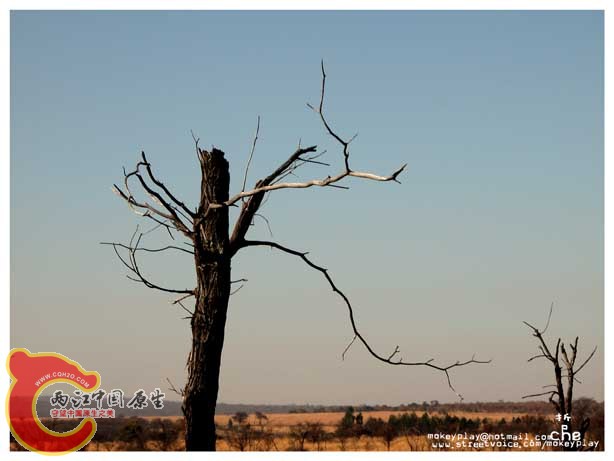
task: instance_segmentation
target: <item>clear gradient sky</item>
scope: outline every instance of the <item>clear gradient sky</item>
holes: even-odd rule
[[[352,151],[354,167],[385,174],[408,162],[401,185],[351,181],[351,189],[276,191],[264,208],[276,241],[311,253],[315,261],[329,268],[338,284],[353,300],[360,329],[383,355],[399,344],[404,360],[434,358],[443,364],[472,357],[493,358],[492,364],[458,369],[451,378],[468,401],[517,400],[551,382],[551,370],[540,361],[526,362],[538,346],[521,320],[544,324],[551,301],[556,303],[549,333],[570,340],[579,334],[581,355],[598,345],[597,357],[583,372],[576,394],[603,399],[603,15],[598,12],[515,12],[12,12],[11,27],[11,346],[62,353],[101,374],[103,389],[166,388],[165,377],[182,386],[189,343],[189,322],[169,302],[172,297],[130,282],[110,248],[97,244],[101,241],[126,241],[139,221],[109,189],[122,178],[122,166],[132,167],[143,148],[161,178],[192,206],[197,196],[199,175],[189,130],[194,129],[204,146],[223,148],[231,164],[232,191],[239,190],[258,114],[263,120],[249,183],[268,173],[291,153],[299,140],[325,148],[333,168],[309,167],[300,176],[307,180],[338,171],[341,153],[304,102],[319,100],[320,58],[326,62],[329,79],[327,107],[330,121],[346,137],[359,132]],[[342,362],[340,354],[352,336],[345,308],[318,273],[308,270],[299,260],[264,249],[248,249],[234,259],[233,276],[250,280],[230,301],[219,401],[255,403],[389,403],[456,399],[441,374],[425,368],[388,367],[373,360],[357,343]],[[142,264],[151,278],[179,288],[194,286],[190,257],[144,256]],[[267,228],[258,220],[250,236],[268,238]]]

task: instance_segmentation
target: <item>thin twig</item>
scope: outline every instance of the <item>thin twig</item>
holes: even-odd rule
[[[138,231],[138,225],[135,232],[132,236],[128,245],[112,242],[102,242],[100,244],[112,246],[115,253],[118,258],[129,271],[136,275],[136,277],[126,276],[129,280],[142,283],[149,288],[155,289],[166,292],[180,294],[193,295],[195,291],[186,289],[182,290],[166,288],[152,282],[143,275],[138,265],[136,257],[136,252],[140,250],[153,252],[162,251],[169,249],[173,249],[192,253],[187,250],[182,248],[169,246],[161,249],[147,249],[139,246],[143,233],[139,234],[136,239],[136,243],[133,243]],[[118,247],[127,250],[128,256],[127,260],[119,253]]]
[[[260,124],[260,116],[258,116],[257,121],[257,126],[250,153],[245,169],[243,183],[241,191],[245,191],[246,184],[248,175],[248,173],[255,149],[259,134]]]

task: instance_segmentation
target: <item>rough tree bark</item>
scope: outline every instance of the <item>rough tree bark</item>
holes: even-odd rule
[[[302,182],[283,182],[285,178],[296,173],[297,169],[306,164],[331,166],[318,160],[325,152],[317,153],[317,146],[303,147],[299,145],[291,155],[267,176],[257,181],[253,189],[244,190],[260,127],[260,118],[245,171],[242,191],[231,197],[229,193],[229,166],[222,151],[214,148],[208,152],[198,146],[199,139],[194,138],[201,172],[201,189],[198,207],[193,211],[174,195],[155,175],[144,152],[134,171],[127,173],[124,169],[124,187],[114,186],[114,190],[134,212],[155,222],[155,228],[145,232],[136,231],[128,244],[103,242],[112,246],[119,259],[130,272],[129,278],[148,287],[181,296],[172,303],[185,309],[191,322],[192,343],[187,365],[188,375],[182,394],[186,428],[186,449],[190,451],[213,451],[216,447],[216,434],[214,418],[217,399],[225,327],[231,289],[231,259],[240,250],[256,246],[264,246],[299,258],[312,269],[320,272],[329,286],[342,300],[348,310],[349,320],[354,336],[342,354],[342,358],[357,339],[375,359],[391,365],[410,366],[424,366],[441,372],[445,375],[449,388],[461,398],[452,385],[449,373],[451,369],[471,364],[491,362],[471,359],[444,366],[435,364],[433,359],[413,361],[404,361],[397,345],[390,354],[381,354],[375,351],[359,331],[352,306],[348,298],[335,284],[328,270],[315,263],[303,252],[292,249],[273,241],[247,240],[246,236],[256,217],[264,218],[258,212],[267,193],[282,189],[303,189],[312,187],[349,188],[338,183],[347,178],[396,183],[405,165],[386,176],[353,170],[350,166],[350,144],[355,137],[345,140],[332,129],[323,112],[326,76],[322,63],[322,83],[320,101],[318,108],[309,105],[319,116],[326,132],[342,147],[344,169],[337,174]],[[144,252],[180,251],[192,255],[196,274],[196,287],[192,289],[172,289],[153,282],[141,272],[137,259],[137,253]],[[155,249],[141,246],[142,237],[157,228],[165,229],[174,240],[174,234],[181,234],[187,241]],[[135,179],[154,205],[148,201],[136,198],[130,188]],[[229,208],[240,204],[240,211],[231,234],[229,230]],[[192,311],[182,303],[189,298],[195,298]]]
[[[226,202],[229,196],[229,166],[222,151],[214,148],[211,152],[200,151],[202,176],[200,207],[196,215],[203,219],[197,218],[194,223],[194,258],[197,277],[197,285],[195,291],[195,309],[191,318],[192,346],[188,361],[188,380],[184,390],[184,402],[182,407],[186,421],[186,449],[190,451],[215,450],[216,436],[214,417],[218,392],[220,367],[231,282],[228,225],[228,206],[207,211],[210,204]]]

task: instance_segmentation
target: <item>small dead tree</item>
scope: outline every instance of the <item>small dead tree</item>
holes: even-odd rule
[[[402,166],[389,175],[380,175],[353,169],[350,160],[350,145],[356,136],[346,139],[333,130],[324,113],[326,73],[322,62],[322,79],[319,106],[308,105],[319,117],[327,134],[341,147],[344,168],[338,173],[303,182],[288,182],[286,179],[304,165],[331,166],[319,159],[326,151],[318,152],[315,144],[307,147],[298,146],[291,155],[268,175],[257,181],[252,189],[245,189],[260,129],[259,119],[244,174],[241,191],[230,197],[229,190],[230,178],[229,167],[224,152],[214,147],[210,150],[200,149],[198,139],[194,137],[195,146],[201,174],[200,196],[197,207],[191,208],[169,190],[154,172],[143,151],[134,171],[124,172],[123,187],[114,184],[114,191],[134,212],[155,223],[155,228],[165,229],[171,237],[180,236],[186,241],[154,249],[141,246],[146,233],[137,230],[128,244],[108,242],[130,274],[128,278],[147,287],[180,296],[172,303],[182,307],[188,314],[191,326],[192,343],[187,362],[188,375],[186,385],[182,392],[186,428],[185,441],[187,450],[215,450],[216,437],[214,419],[225,327],[231,286],[244,280],[231,280],[231,260],[240,251],[253,247],[268,247],[298,258],[309,267],[321,273],[328,285],[342,300],[347,308],[354,337],[343,353],[341,358],[357,339],[374,358],[387,364],[401,366],[425,366],[443,373],[450,389],[456,393],[450,379],[449,370],[471,364],[490,362],[471,359],[438,366],[432,359],[410,361],[401,359],[398,345],[391,354],[383,354],[375,351],[358,329],[352,305],[347,297],[337,286],[328,270],[311,259],[306,252],[293,249],[274,241],[248,240],[247,234],[256,217],[265,219],[259,211],[269,193],[277,190],[322,187],[349,189],[342,181],[352,178],[380,182],[397,182],[406,165]],[[196,284],[194,288],[177,289],[167,287],[153,281],[143,273],[137,259],[142,252],[159,252],[176,251],[192,256],[195,266]],[[229,232],[229,207],[241,207],[232,232]],[[138,198],[133,192],[133,183],[138,184],[145,199]],[[195,300],[191,310],[183,304],[191,297]]]
[[[310,437],[312,433],[312,427],[310,423],[306,422],[302,422],[291,427],[288,435],[291,441],[291,449],[294,451],[306,451],[305,443]]]
[[[257,411],[253,414],[257,421],[257,425],[255,431],[255,449],[258,451],[269,451],[272,449],[279,450],[275,441],[275,434],[272,427],[269,426],[269,419],[266,414],[259,411]]]
[[[320,451],[322,442],[325,441],[326,435],[326,431],[324,430],[324,426],[321,422],[317,421],[315,422],[308,423],[309,427],[309,432],[307,437],[310,443],[312,443],[315,447],[317,451]]]
[[[246,420],[241,420],[231,426],[228,426],[225,430],[225,437],[230,448],[239,451],[243,451],[250,450],[254,443],[257,436],[256,432],[250,423]]]
[[[181,429],[180,425],[176,424],[176,422],[170,419],[156,418],[150,422],[150,438],[156,443],[158,451],[171,451],[173,445],[177,442]]]
[[[579,373],[593,357],[597,349],[596,346],[581,364],[577,365],[579,337],[576,337],[573,343],[569,343],[569,353],[560,337],[559,337],[554,348],[550,349],[545,341],[544,336],[549,326],[553,310],[554,304],[551,304],[546,324],[542,330],[525,321],[522,322],[529,327],[539,343],[538,348],[540,353],[529,358],[528,363],[539,358],[543,358],[550,362],[554,372],[555,383],[544,385],[543,388],[554,388],[547,391],[523,396],[522,399],[527,398],[547,396],[558,415],[566,415],[573,419],[574,383],[582,383],[577,377]],[[567,423],[569,433],[577,430],[580,434],[581,441],[583,441],[591,420],[585,417],[577,426],[572,419]]]

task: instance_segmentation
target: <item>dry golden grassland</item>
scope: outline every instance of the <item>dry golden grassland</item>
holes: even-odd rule
[[[288,435],[293,427],[305,423],[321,423],[327,432],[332,433],[343,416],[344,412],[324,412],[322,413],[284,413],[266,414],[267,419],[266,426],[276,435],[275,446],[270,449],[282,451],[292,450],[294,444]],[[363,436],[348,438],[343,447],[338,441],[334,439],[321,442],[319,446],[307,440],[304,445],[305,449],[311,451],[339,451],[343,449],[349,451],[387,451],[387,445],[381,438]],[[432,451],[431,441],[424,435],[418,436],[401,436],[392,441],[390,451]],[[461,412],[450,413],[449,415],[474,419],[482,419],[486,418],[496,421],[503,418],[507,420],[524,415],[522,413],[502,412]],[[391,415],[397,416],[407,412],[401,411],[366,411],[362,413],[365,421],[370,417],[382,419],[386,422]],[[217,451],[236,451],[236,448],[229,446],[228,442],[222,438],[217,443]],[[232,415],[216,415],[216,423],[221,427],[226,427]],[[251,413],[246,421],[256,427],[259,421]],[[176,449],[181,451],[184,447],[182,441],[178,441]],[[423,411],[414,411],[418,417],[422,416]],[[181,417],[173,417],[175,421]],[[258,449],[257,442],[254,448]]]
[[[296,449],[296,444],[289,435],[295,427],[307,423],[320,423],[328,436],[316,443],[305,439],[303,449],[311,451],[385,451],[389,448],[381,437],[358,436],[350,437],[342,441],[333,435],[339,422],[345,414],[341,412],[324,412],[322,413],[278,413],[267,414],[262,426],[254,414],[250,414],[246,422],[256,428],[265,428],[272,436],[273,442],[265,447],[260,440],[253,440],[246,446],[245,450],[272,450],[283,451]],[[436,449],[431,445],[432,441],[424,435],[402,435],[396,437],[390,444],[390,451],[432,451]],[[450,412],[451,416],[465,417],[472,420],[487,418],[492,421],[522,417],[524,413],[500,412],[459,412]],[[236,446],[232,446],[224,436],[225,430],[232,415],[216,415],[216,422],[220,429],[220,435],[217,447],[218,451],[237,451]],[[89,451],[121,451],[129,449],[129,444],[121,441],[107,442],[97,442],[96,438],[83,449]],[[406,412],[398,411],[366,411],[362,413],[365,421],[370,418],[380,418],[386,422],[391,415],[400,415]],[[166,445],[164,449],[180,451],[184,449],[183,433],[177,439]],[[167,420],[177,424],[181,421],[182,417],[175,416],[162,418],[152,417],[142,418],[151,421],[157,419]],[[144,444],[145,449],[154,450],[162,450],[161,445],[157,442],[149,440]],[[425,412],[415,411],[419,418]],[[428,413],[432,415],[444,415],[436,413]]]

